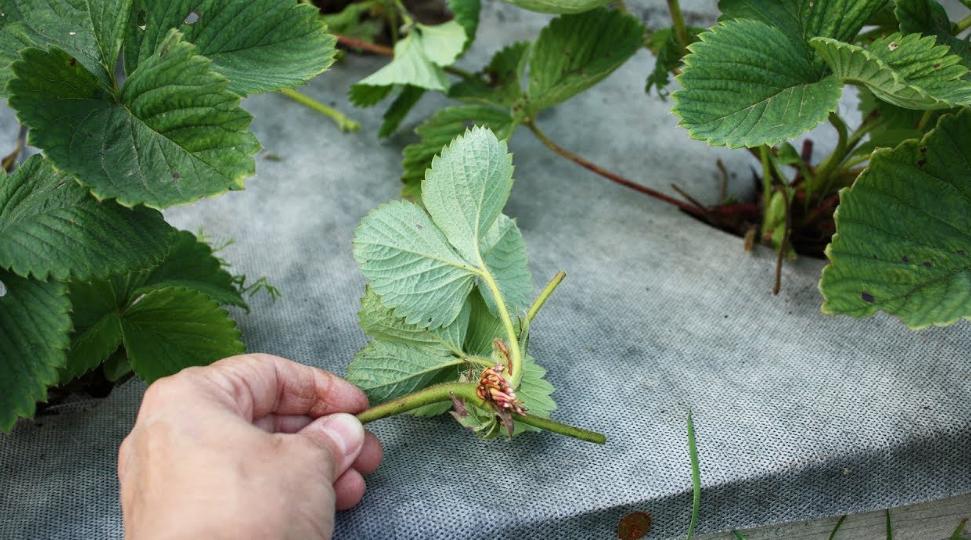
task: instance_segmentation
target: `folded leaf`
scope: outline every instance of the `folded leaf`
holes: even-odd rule
[[[529,64],[529,77],[528,94],[531,111],[535,112],[564,101],[601,81],[619,67],[643,46],[643,27],[637,19],[621,12],[604,9],[597,9],[586,13],[556,17],[542,32],[532,48]]]
[[[122,315],[123,342],[132,368],[144,380],[151,382],[158,378],[173,374],[186,367],[208,364],[219,359],[244,352],[244,348],[237,325],[219,305],[204,294],[190,289],[171,287],[151,290],[135,298],[124,311]]]
[[[837,231],[827,251],[830,263],[823,271],[820,287],[824,297],[823,312],[867,316],[881,310],[896,316],[913,329],[951,324],[962,318],[971,319],[971,163],[968,151],[971,146],[971,109],[943,117],[935,129],[920,141],[907,141],[894,149],[878,150],[853,186],[841,191],[841,202],[836,214]]]
[[[115,198],[125,206],[144,204],[155,207],[166,207],[242,187],[243,179],[254,172],[253,155],[260,145],[247,129],[252,117],[239,107],[239,97],[226,89],[227,80],[210,69],[210,63],[175,31],[128,78],[118,96],[63,51],[28,49],[13,67],[16,78],[10,82],[11,103],[22,121],[31,127],[31,142],[43,149],[56,166],[76,175],[100,198]]]
[[[378,404],[424,388],[436,382],[445,374],[456,377],[458,367],[465,364],[464,360],[452,355],[445,349],[439,349],[432,347],[416,347],[399,343],[373,341],[358,353],[348,367],[347,380],[359,387],[366,393],[372,404]]]
[[[368,99],[358,99],[354,103],[370,103],[378,93],[370,87],[386,87],[396,85],[406,85],[443,92],[448,88],[449,82],[442,68],[452,63],[461,52],[466,39],[465,29],[455,20],[440,25],[430,26],[419,24],[405,37],[395,44],[393,61],[359,82],[352,87],[352,96],[355,91],[360,95],[367,95]]]
[[[739,19],[721,23],[699,36],[700,40],[690,46],[691,53],[683,59],[685,66],[679,80],[683,88],[673,94],[677,104],[673,110],[693,138],[705,141],[712,145],[736,148],[781,143],[814,127],[836,109],[841,93],[841,83],[834,77],[821,75],[814,62],[805,43],[791,38],[777,28],[755,20]]]
[[[422,184],[422,200],[435,225],[442,231],[449,242],[465,260],[481,265],[484,237],[501,213],[509,197],[513,182],[512,157],[509,153],[505,142],[498,140],[492,132],[484,128],[476,127],[457,137],[434,158]]]
[[[867,49],[861,47],[824,38],[816,38],[810,41],[812,45],[840,79],[847,82],[864,85],[879,98],[892,104],[907,108],[924,110],[952,108],[971,104],[971,81],[964,79],[969,70],[962,65],[960,57],[952,54],[947,46],[937,45],[934,37],[911,34],[904,36],[898,33],[874,41]]]
[[[611,0],[505,0],[509,3],[518,7],[529,10],[543,13],[562,14],[568,14],[585,12],[608,4]]]
[[[336,39],[328,34],[316,7],[305,3],[276,0],[136,0],[135,14],[129,27],[126,43],[126,67],[130,73],[152,56],[172,28],[180,29],[187,41],[197,46],[198,53],[212,60],[212,69],[230,80],[229,90],[242,95],[272,91],[301,85],[326,70],[334,61]]]
[[[40,156],[33,156],[0,183],[0,266],[23,276],[32,276],[45,281],[50,276],[58,280],[76,279],[85,280],[131,270],[145,269],[157,263],[169,249],[174,231],[157,211],[141,207],[129,210],[111,201],[98,202],[69,175],[55,169],[49,161]]]
[[[46,399],[48,387],[58,381],[58,371],[64,364],[71,322],[69,316],[70,306],[65,285],[55,282],[46,282],[22,278],[0,270],[0,353],[0,431],[9,432],[18,417],[31,417],[38,402]]]
[[[486,302],[481,291],[475,291],[469,297],[468,303],[470,312],[468,328],[463,347],[469,354],[489,358],[493,353],[495,338],[506,339],[505,332],[501,322]]]

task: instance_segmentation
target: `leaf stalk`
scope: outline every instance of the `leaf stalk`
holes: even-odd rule
[[[544,305],[548,299],[566,276],[565,272],[560,271],[556,273],[552,279],[547,284],[534,301],[528,310],[525,320],[526,325],[529,325]]]
[[[483,262],[479,273],[492,295],[502,324],[507,337],[509,352],[509,372],[510,384],[514,390],[518,388],[522,378],[522,353],[517,334],[503,296],[495,279],[489,271]]]
[[[355,132],[359,130],[361,126],[358,122],[350,118],[336,109],[314,99],[293,89],[286,88],[279,90],[279,93],[284,96],[329,118],[344,132]]]
[[[690,39],[679,2],[679,0],[667,0],[667,3],[675,32],[676,39],[681,49],[682,55],[686,54]]]

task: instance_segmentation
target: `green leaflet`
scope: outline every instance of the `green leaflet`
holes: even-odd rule
[[[372,0],[347,4],[339,13],[326,14],[320,15],[332,33],[373,42],[383,30],[384,23],[381,19],[365,18],[376,6],[380,6],[382,0]]]
[[[191,233],[184,231],[178,231],[170,251],[162,262],[145,275],[139,286],[152,288],[173,287],[181,287],[193,289],[203,293],[221,305],[230,305],[247,309],[247,304],[241,295],[234,278],[223,266],[223,262],[215,256],[211,247]]]
[[[74,329],[71,336],[71,344],[65,365],[61,372],[59,383],[64,384],[94,369],[111,356],[122,344],[121,313],[131,297],[137,281],[131,273],[104,280],[71,283],[69,288],[72,311],[71,317]]]
[[[542,30],[530,53],[528,94],[530,110],[534,113],[566,100],[599,82],[627,61],[643,44],[643,27],[637,19],[626,14],[601,8],[578,15],[565,15],[558,17]]]
[[[301,85],[324,71],[334,62],[336,38],[328,34],[316,8],[306,3],[273,0],[136,0],[134,14],[126,38],[126,67],[130,73],[152,56],[173,27],[184,33],[184,39],[196,46],[198,53],[212,60],[212,69],[230,79],[229,89],[241,95],[274,91]]]
[[[854,38],[871,17],[883,8],[888,0],[720,0],[719,7],[722,13],[720,20],[745,19],[757,20],[777,28],[794,40],[807,40],[814,37],[828,37],[843,41],[848,41]]]
[[[470,314],[468,328],[463,346],[464,350],[470,354],[487,358],[492,356],[494,347],[494,339],[499,338],[505,339],[501,321],[493,313],[492,309],[486,304],[481,291],[475,291],[469,297]]]
[[[471,304],[465,303],[459,315],[453,323],[443,328],[431,329],[408,323],[403,319],[396,316],[393,311],[382,303],[380,298],[372,289],[367,288],[361,302],[361,308],[358,315],[361,328],[370,338],[391,343],[397,343],[419,347],[428,347],[445,350],[457,355],[461,355],[469,323]]]
[[[821,76],[804,43],[790,38],[782,30],[759,21],[747,19],[738,19],[719,24],[699,36],[699,41],[690,46],[691,53],[684,58],[685,67],[679,79],[683,89],[674,93],[676,104],[674,111],[693,138],[705,141],[712,145],[736,148],[781,143],[814,127],[836,109],[841,93],[841,83],[833,76]]]
[[[424,94],[426,90],[415,86],[405,85],[399,94],[385,113],[383,117],[384,120],[380,128],[378,135],[381,139],[393,134],[410,111],[418,102]]]
[[[46,400],[48,386],[56,382],[58,378],[58,370],[65,362],[64,352],[68,345],[67,334],[71,326],[69,314],[70,308],[65,286],[60,283],[26,279],[0,270],[0,281],[3,285],[0,298],[0,403],[0,431],[9,432],[18,417],[29,417],[34,414],[36,401]]]
[[[52,277],[57,280],[66,280],[70,277],[83,280],[131,270],[148,268],[159,261],[170,247],[173,230],[157,211],[141,207],[127,209],[111,201],[97,202],[68,174],[55,170],[49,161],[40,156],[33,156],[0,183],[0,266],[23,276],[31,276],[43,280]]]
[[[962,65],[960,57],[952,54],[947,46],[937,45],[934,37],[915,34],[902,35],[898,33],[875,40],[867,50],[861,47],[824,38],[813,38],[811,44],[832,69],[836,76],[847,82],[864,85],[880,99],[901,107],[915,109],[943,109],[971,104],[971,83],[965,79],[968,69]]]
[[[917,33],[934,36],[939,44],[948,46],[952,52],[960,56],[965,67],[971,68],[971,43],[965,39],[957,38],[952,32],[952,24],[946,11],[937,0],[894,0],[894,13],[899,23],[900,32],[904,34]]]
[[[657,93],[662,99],[666,99],[668,93],[665,89],[670,83],[670,74],[676,70],[681,64],[683,51],[672,28],[667,28],[650,34],[648,48],[654,53],[656,60],[654,69],[648,76],[645,86],[645,92],[649,93],[652,87],[656,88]],[[696,41],[699,34],[704,30],[700,28],[687,28],[692,42]]]
[[[862,317],[881,310],[898,317],[911,328],[918,329],[933,325],[947,325],[971,316],[971,166],[968,150],[971,146],[971,110],[943,117],[935,129],[920,141],[907,141],[894,149],[878,150],[853,186],[841,192],[841,202],[836,214],[837,232],[827,250],[830,264],[824,269],[820,286],[824,298],[823,311]]]
[[[465,32],[466,38],[462,51],[467,50],[474,40],[476,35],[479,22],[481,7],[481,0],[445,0],[449,10],[453,13],[455,22],[462,26]]]
[[[477,79],[464,79],[455,83],[449,88],[448,95],[452,98],[505,108],[511,108],[519,101],[523,94],[522,87],[526,62],[530,48],[530,42],[517,42],[502,49],[493,56],[490,62],[478,75]]]
[[[610,0],[505,0],[509,3],[521,8],[542,13],[565,14],[571,14],[585,12],[608,4]]]
[[[504,215],[500,215],[497,220],[481,240],[483,261],[494,276],[502,295],[505,299],[508,308],[512,314],[524,313],[530,303],[533,290],[532,278],[528,268],[525,242],[514,220]],[[481,282],[479,288],[483,293],[483,298],[491,311],[496,312],[495,302],[492,295]]]
[[[404,148],[402,165],[403,169],[402,180],[405,184],[404,193],[411,197],[419,197],[421,192],[421,183],[432,160],[442,149],[446,145],[456,137],[464,133],[469,126],[478,125],[491,129],[503,139],[508,138],[515,126],[508,111],[484,105],[462,105],[441,109],[418,126],[415,131],[420,137],[419,141]]]
[[[183,288],[171,287],[151,290],[135,298],[125,310],[121,322],[124,345],[133,370],[144,380],[151,382],[158,378],[173,374],[186,367],[197,365],[205,365],[219,359],[241,353],[245,350],[236,324],[218,304],[201,292]]]
[[[115,198],[125,206],[144,204],[155,207],[166,207],[242,187],[242,180],[254,172],[253,156],[260,145],[247,129],[252,117],[239,107],[239,97],[226,89],[227,80],[210,69],[210,61],[196,53],[194,47],[173,30],[152,57],[145,59],[117,95],[63,51],[28,49],[13,67],[16,78],[10,82],[11,104],[22,121],[31,127],[31,142],[44,150],[49,158],[59,167],[78,176],[100,198]]]
[[[380,91],[371,88],[375,87],[389,87],[395,85],[410,85],[415,87],[444,92],[450,84],[442,68],[452,63],[462,51],[467,38],[465,31],[461,24],[453,20],[436,26],[417,25],[407,36],[396,43],[394,49],[394,59],[384,67],[352,86],[352,102],[362,106],[375,103],[381,99],[376,97]],[[365,94],[367,99],[361,98]]]
[[[19,13],[9,0],[0,0],[0,97],[5,98],[9,97],[7,90],[7,83],[12,77],[11,65],[19,58],[19,50],[33,45],[24,26]]]
[[[421,389],[440,381],[444,375],[450,375],[453,381],[457,376],[457,368],[465,364],[464,359],[451,355],[447,349],[432,347],[417,347],[400,343],[380,341],[372,341],[357,354],[348,368],[347,380],[364,390],[371,402],[375,404],[387,401]]]

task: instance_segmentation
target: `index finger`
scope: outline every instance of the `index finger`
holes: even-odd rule
[[[313,418],[338,412],[359,413],[368,407],[367,397],[359,388],[332,373],[269,354],[247,354],[221,360],[209,366],[197,369],[198,376],[217,391],[212,395],[219,401],[234,408],[243,417],[250,421],[261,418],[269,414],[284,415],[305,415]]]

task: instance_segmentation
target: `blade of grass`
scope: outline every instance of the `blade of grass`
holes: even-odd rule
[[[893,540],[893,535],[891,519],[890,509],[885,509],[886,521],[886,540]]]
[[[687,421],[688,442],[689,450],[689,456],[691,467],[691,473],[693,489],[692,506],[692,512],[687,534],[687,540],[692,540],[694,537],[694,531],[697,526],[700,512],[701,494],[701,482],[698,456],[692,415],[689,410]]]
[[[949,538],[949,540],[964,540],[964,532],[966,525],[968,521],[968,518],[963,518],[960,522],[957,527]]]
[[[834,540],[838,531],[843,524],[847,517],[848,516],[844,515],[840,517],[831,533],[828,538],[830,540]]]

